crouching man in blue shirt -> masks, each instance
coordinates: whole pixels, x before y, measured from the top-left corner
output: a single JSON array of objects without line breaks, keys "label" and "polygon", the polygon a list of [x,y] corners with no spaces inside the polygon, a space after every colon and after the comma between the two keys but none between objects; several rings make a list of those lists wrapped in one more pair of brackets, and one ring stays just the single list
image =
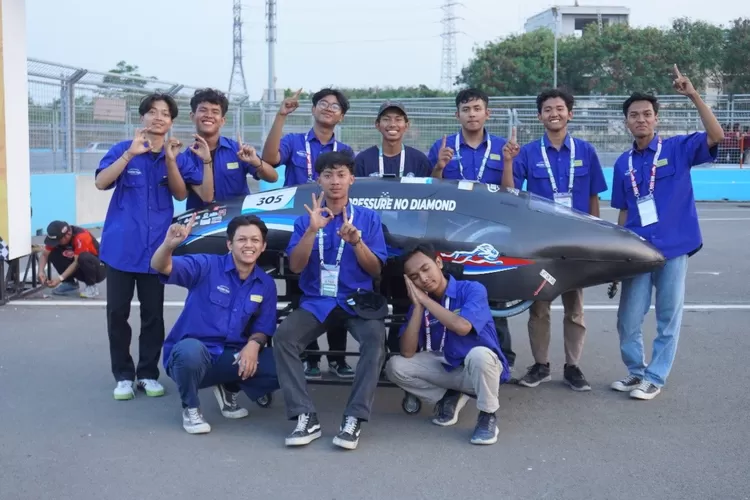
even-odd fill
[{"label": "crouching man in blue shirt", "polygon": [[211,428],[202,415],[198,393],[199,389],[213,386],[215,396],[225,417],[235,419],[247,416],[248,412],[237,404],[238,391],[243,390],[252,401],[279,389],[272,348],[265,346],[276,329],[277,297],[275,282],[255,264],[266,247],[267,226],[255,216],[238,216],[231,220],[227,229],[227,245],[229,253],[221,255],[202,254],[172,257],[172,253],[188,236],[195,220],[195,213],[186,227],[178,223],[171,226],[164,241],[151,259],[151,266],[158,271],[162,282],[188,288],[188,294],[184,308],[164,344],[163,361],[166,372],[177,384],[182,402],[184,430],[192,434],[209,433]]},{"label": "crouching man in blue shirt", "polygon": [[[640,275],[623,281],[617,320],[621,357],[628,370],[628,376],[613,383],[612,389],[630,394],[634,399],[651,400],[660,393],[672,368],[677,348],[682,319],[688,258],[700,250],[702,241],[691,178],[691,167],[715,161],[724,136],[722,128],[711,110],[703,101],[688,79],[681,75],[675,65],[675,90],[689,97],[697,108],[706,131],[663,138],[656,133],[659,107],[657,99],[649,94],[636,93],[626,100],[623,106],[626,124],[635,138],[633,148],[621,155],[614,165],[611,206],[620,210],[618,223],[647,240],[662,252],[666,259],[666,266],[656,271]],[[650,364],[645,363],[642,326],[652,300],[652,288],[655,289],[655,301],[657,330]]]},{"label": "crouching man in blue shirt", "polygon": [[334,445],[347,449],[356,449],[363,421],[368,421],[385,355],[385,319],[366,319],[357,315],[347,301],[356,291],[373,291],[373,278],[380,275],[387,253],[381,221],[376,211],[349,203],[349,190],[354,181],[354,160],[349,152],[328,152],[320,155],[315,162],[317,181],[323,192],[318,198],[313,192],[311,206],[304,205],[308,213],[297,218],[287,250],[291,272],[300,273],[299,285],[302,293],[299,307],[282,322],[274,338],[274,353],[288,418],[297,420],[297,426],[286,439],[286,446],[306,445],[321,436],[321,427],[312,401],[307,390],[301,354],[307,345],[325,332],[337,327],[345,327],[360,344],[360,357],[357,365],[351,393],[339,432],[333,440]]},{"label": "crouching man in blue shirt", "polygon": [[458,281],[442,272],[442,262],[432,245],[421,243],[403,254],[406,287],[412,304],[400,333],[400,356],[392,356],[386,365],[386,374],[389,379],[407,392],[427,401],[437,402],[434,424],[442,426],[454,425],[458,420],[459,412],[469,400],[469,394],[477,396],[478,420],[471,440],[472,444],[495,444],[499,432],[495,413],[499,407],[498,392],[500,383],[510,380],[510,369],[499,345],[485,286],[475,281]]}]

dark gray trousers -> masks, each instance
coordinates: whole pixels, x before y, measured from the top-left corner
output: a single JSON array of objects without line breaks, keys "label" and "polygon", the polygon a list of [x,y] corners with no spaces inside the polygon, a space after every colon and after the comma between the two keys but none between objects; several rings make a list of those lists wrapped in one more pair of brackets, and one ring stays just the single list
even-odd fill
[{"label": "dark gray trousers", "polygon": [[365,420],[369,419],[381,371],[385,358],[385,320],[367,320],[348,314],[338,306],[329,315],[324,323],[319,322],[313,314],[301,308],[294,310],[279,326],[273,337],[273,349],[278,379],[285,401],[287,417],[292,420],[301,414],[315,412],[314,404],[308,392],[301,354],[310,343],[332,327],[339,326],[345,327],[359,344],[360,357],[356,366],[354,379],[346,409],[344,414]]}]

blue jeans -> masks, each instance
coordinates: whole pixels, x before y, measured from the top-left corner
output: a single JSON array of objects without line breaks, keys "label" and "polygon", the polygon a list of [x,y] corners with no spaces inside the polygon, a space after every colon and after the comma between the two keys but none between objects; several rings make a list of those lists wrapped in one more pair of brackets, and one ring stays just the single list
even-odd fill
[{"label": "blue jeans", "polygon": [[[630,374],[638,377],[659,387],[664,386],[673,364],[676,354],[682,319],[688,258],[686,254],[666,261],[665,267],[656,271],[640,275],[623,281],[617,320],[617,328],[619,333],[621,357]],[[651,361],[647,366],[645,360],[642,329],[644,319],[650,308],[652,295],[652,286],[655,291],[655,306],[657,325],[657,335],[654,341]]]},{"label": "blue jeans", "polygon": [[[198,339],[184,339],[174,345],[165,368],[167,375],[174,380],[178,387],[183,408],[200,408],[198,389],[215,386],[220,384],[227,385],[230,390],[236,391],[242,389],[252,401],[279,389],[272,347],[266,347],[259,353],[256,373],[245,381],[238,375],[239,369],[238,365],[234,365],[234,353],[239,351],[231,348],[226,348],[220,357],[214,362],[207,348]],[[239,389],[232,388],[233,385]]]}]

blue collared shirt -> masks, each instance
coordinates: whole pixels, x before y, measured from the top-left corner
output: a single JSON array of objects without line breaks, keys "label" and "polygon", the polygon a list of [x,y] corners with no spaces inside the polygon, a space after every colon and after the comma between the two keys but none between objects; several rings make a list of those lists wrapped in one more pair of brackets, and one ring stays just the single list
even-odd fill
[{"label": "blue collared shirt", "polygon": [[[320,284],[321,264],[318,239],[316,235],[307,265],[300,274],[299,285],[303,294],[299,306],[310,312],[322,323],[334,308],[338,305],[351,315],[356,314],[346,302],[346,298],[358,289],[373,291],[373,277],[366,272],[358,262],[353,246],[345,243],[340,266],[337,298],[321,296]],[[346,212],[350,217],[354,209],[353,225],[361,232],[362,240],[376,257],[383,263],[387,260],[387,250],[381,221],[377,212],[368,208],[353,205],[349,203],[346,207]],[[334,265],[341,240],[337,234],[344,222],[342,212],[334,217],[323,229],[324,262],[328,265]],[[292,235],[286,251],[289,256],[309,227],[309,215],[305,214],[296,219]]]},{"label": "blue collared shirt", "polygon": [[[481,346],[486,347],[496,353],[503,367],[501,382],[506,383],[510,378],[510,369],[499,345],[495,325],[490,310],[486,288],[480,282],[467,280],[457,280],[449,274],[447,287],[441,304],[445,307],[445,296],[451,300],[448,305],[450,310],[465,319],[472,325],[473,329],[468,335],[462,336],[452,331],[448,330],[431,315],[428,315],[430,326],[430,341],[433,350],[438,351],[444,332],[445,338],[443,353],[448,364],[445,370],[450,371],[461,365],[472,348]],[[418,340],[420,349],[426,346],[426,331],[424,319],[421,320]],[[407,313],[405,324],[401,327],[399,335],[403,335],[414,310],[413,304]]]},{"label": "blue collared shirt", "polygon": [[[572,208],[586,213],[590,212],[590,197],[606,191],[607,186],[602,167],[595,149],[591,144],[581,139],[573,138],[575,145],[575,152],[572,194]],[[553,200],[554,194],[549,174],[542,155],[540,139],[523,146],[514,161],[514,181],[516,189],[522,189],[524,180],[527,182],[526,191]],[[547,154],[559,193],[569,193],[570,177],[571,135],[567,136],[559,151],[553,147],[545,132],[544,140]]]},{"label": "blue collared shirt", "polygon": [[[149,152],[133,157],[117,179],[107,189],[114,188],[102,231],[100,252],[101,260],[119,271],[157,274],[150,266],[150,259],[163,240],[174,216],[173,196],[168,186],[165,154],[163,150],[158,154]],[[201,184],[203,179],[202,170],[183,156],[177,156],[178,169],[186,184]],[[123,155],[130,147],[132,140],[127,140],[114,145],[101,160],[95,175],[109,167]]]},{"label": "blue collared shirt", "polygon": [[218,359],[226,348],[241,349],[247,342],[250,335],[260,333],[272,337],[276,330],[277,318],[277,290],[273,279],[256,265],[244,281],[240,279],[231,253],[221,255],[201,254],[172,257],[172,270],[169,276],[159,274],[161,282],[188,288],[188,293],[184,307],[163,345],[163,362],[165,367],[175,343],[188,338],[200,340],[207,348],[214,360]]},{"label": "blue collared shirt", "polygon": [[[717,158],[718,145],[708,148],[708,135],[704,131],[663,139],[662,148],[656,170],[654,196],[658,219],[656,223],[642,227],[628,167],[630,151],[623,153],[614,164],[611,207],[628,211],[625,227],[647,240],[662,252],[667,259],[696,252],[702,247],[702,239],[695,202],[690,169],[694,166],[713,162]],[[652,166],[658,143],[657,135],[642,152],[633,150],[632,160],[635,179],[642,198],[648,195]]]},{"label": "blue collared shirt", "polygon": [[[447,179],[456,179],[477,180],[487,147],[487,137],[491,139],[491,148],[481,180],[482,183],[500,185],[502,180],[503,162],[502,150],[507,141],[501,137],[491,135],[485,129],[483,141],[476,149],[465,143],[463,136],[459,131],[459,150],[455,151],[456,134],[448,136],[446,140],[446,146],[454,150],[454,157],[444,168],[442,178]],[[434,167],[438,161],[438,155],[442,142],[442,137],[433,144],[428,154],[429,163]],[[463,178],[460,171],[459,158],[463,168]]]},{"label": "blue collared shirt", "polygon": [[333,136],[330,141],[322,145],[315,135],[312,128],[306,134],[300,133],[293,133],[285,135],[281,140],[279,149],[280,155],[280,164],[286,165],[284,186],[291,186],[308,183],[308,168],[306,150],[306,137],[309,137],[310,143],[312,179],[317,180],[318,176],[315,170],[315,163],[320,153],[333,151],[335,142],[338,151],[349,151],[353,154],[351,147],[339,141]]},{"label": "blue collared shirt", "polygon": [[[247,179],[248,174],[258,181],[259,179],[256,168],[248,163],[241,161],[238,157],[239,146],[237,142],[222,135],[213,153],[214,201],[221,203],[230,198],[250,194]],[[186,204],[186,209],[201,208],[209,204],[203,202],[197,194],[191,188]],[[186,155],[189,160],[195,163],[196,167],[202,171],[204,167],[202,159],[195,154],[189,147],[179,155]]]},{"label": "blue collared shirt", "polygon": [[[404,177],[430,177],[432,172],[432,167],[426,155],[420,151],[410,146],[404,146]],[[380,171],[379,150],[378,146],[374,146],[362,151],[356,156],[354,172],[356,177],[380,176]],[[400,152],[394,156],[383,156],[383,174],[390,175],[400,176],[400,162],[401,154]]]}]

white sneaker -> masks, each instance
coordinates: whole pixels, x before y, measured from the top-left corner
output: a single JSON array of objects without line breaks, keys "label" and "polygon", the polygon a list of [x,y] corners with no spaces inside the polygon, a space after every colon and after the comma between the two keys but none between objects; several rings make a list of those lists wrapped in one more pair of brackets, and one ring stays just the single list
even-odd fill
[{"label": "white sneaker", "polygon": [[202,434],[211,432],[211,428],[202,415],[199,408],[185,408],[183,411],[183,427],[189,434]]},{"label": "white sneaker", "polygon": [[147,396],[156,397],[163,396],[165,391],[162,385],[158,381],[151,379],[139,379],[137,383],[137,387],[145,391]]},{"label": "white sneaker", "polygon": [[87,285],[84,289],[80,294],[80,297],[85,298],[93,298],[99,296],[99,289],[97,285]]},{"label": "white sneaker", "polygon": [[129,400],[134,398],[135,394],[133,388],[133,381],[128,380],[124,380],[118,382],[116,387],[114,391],[114,400]]}]

